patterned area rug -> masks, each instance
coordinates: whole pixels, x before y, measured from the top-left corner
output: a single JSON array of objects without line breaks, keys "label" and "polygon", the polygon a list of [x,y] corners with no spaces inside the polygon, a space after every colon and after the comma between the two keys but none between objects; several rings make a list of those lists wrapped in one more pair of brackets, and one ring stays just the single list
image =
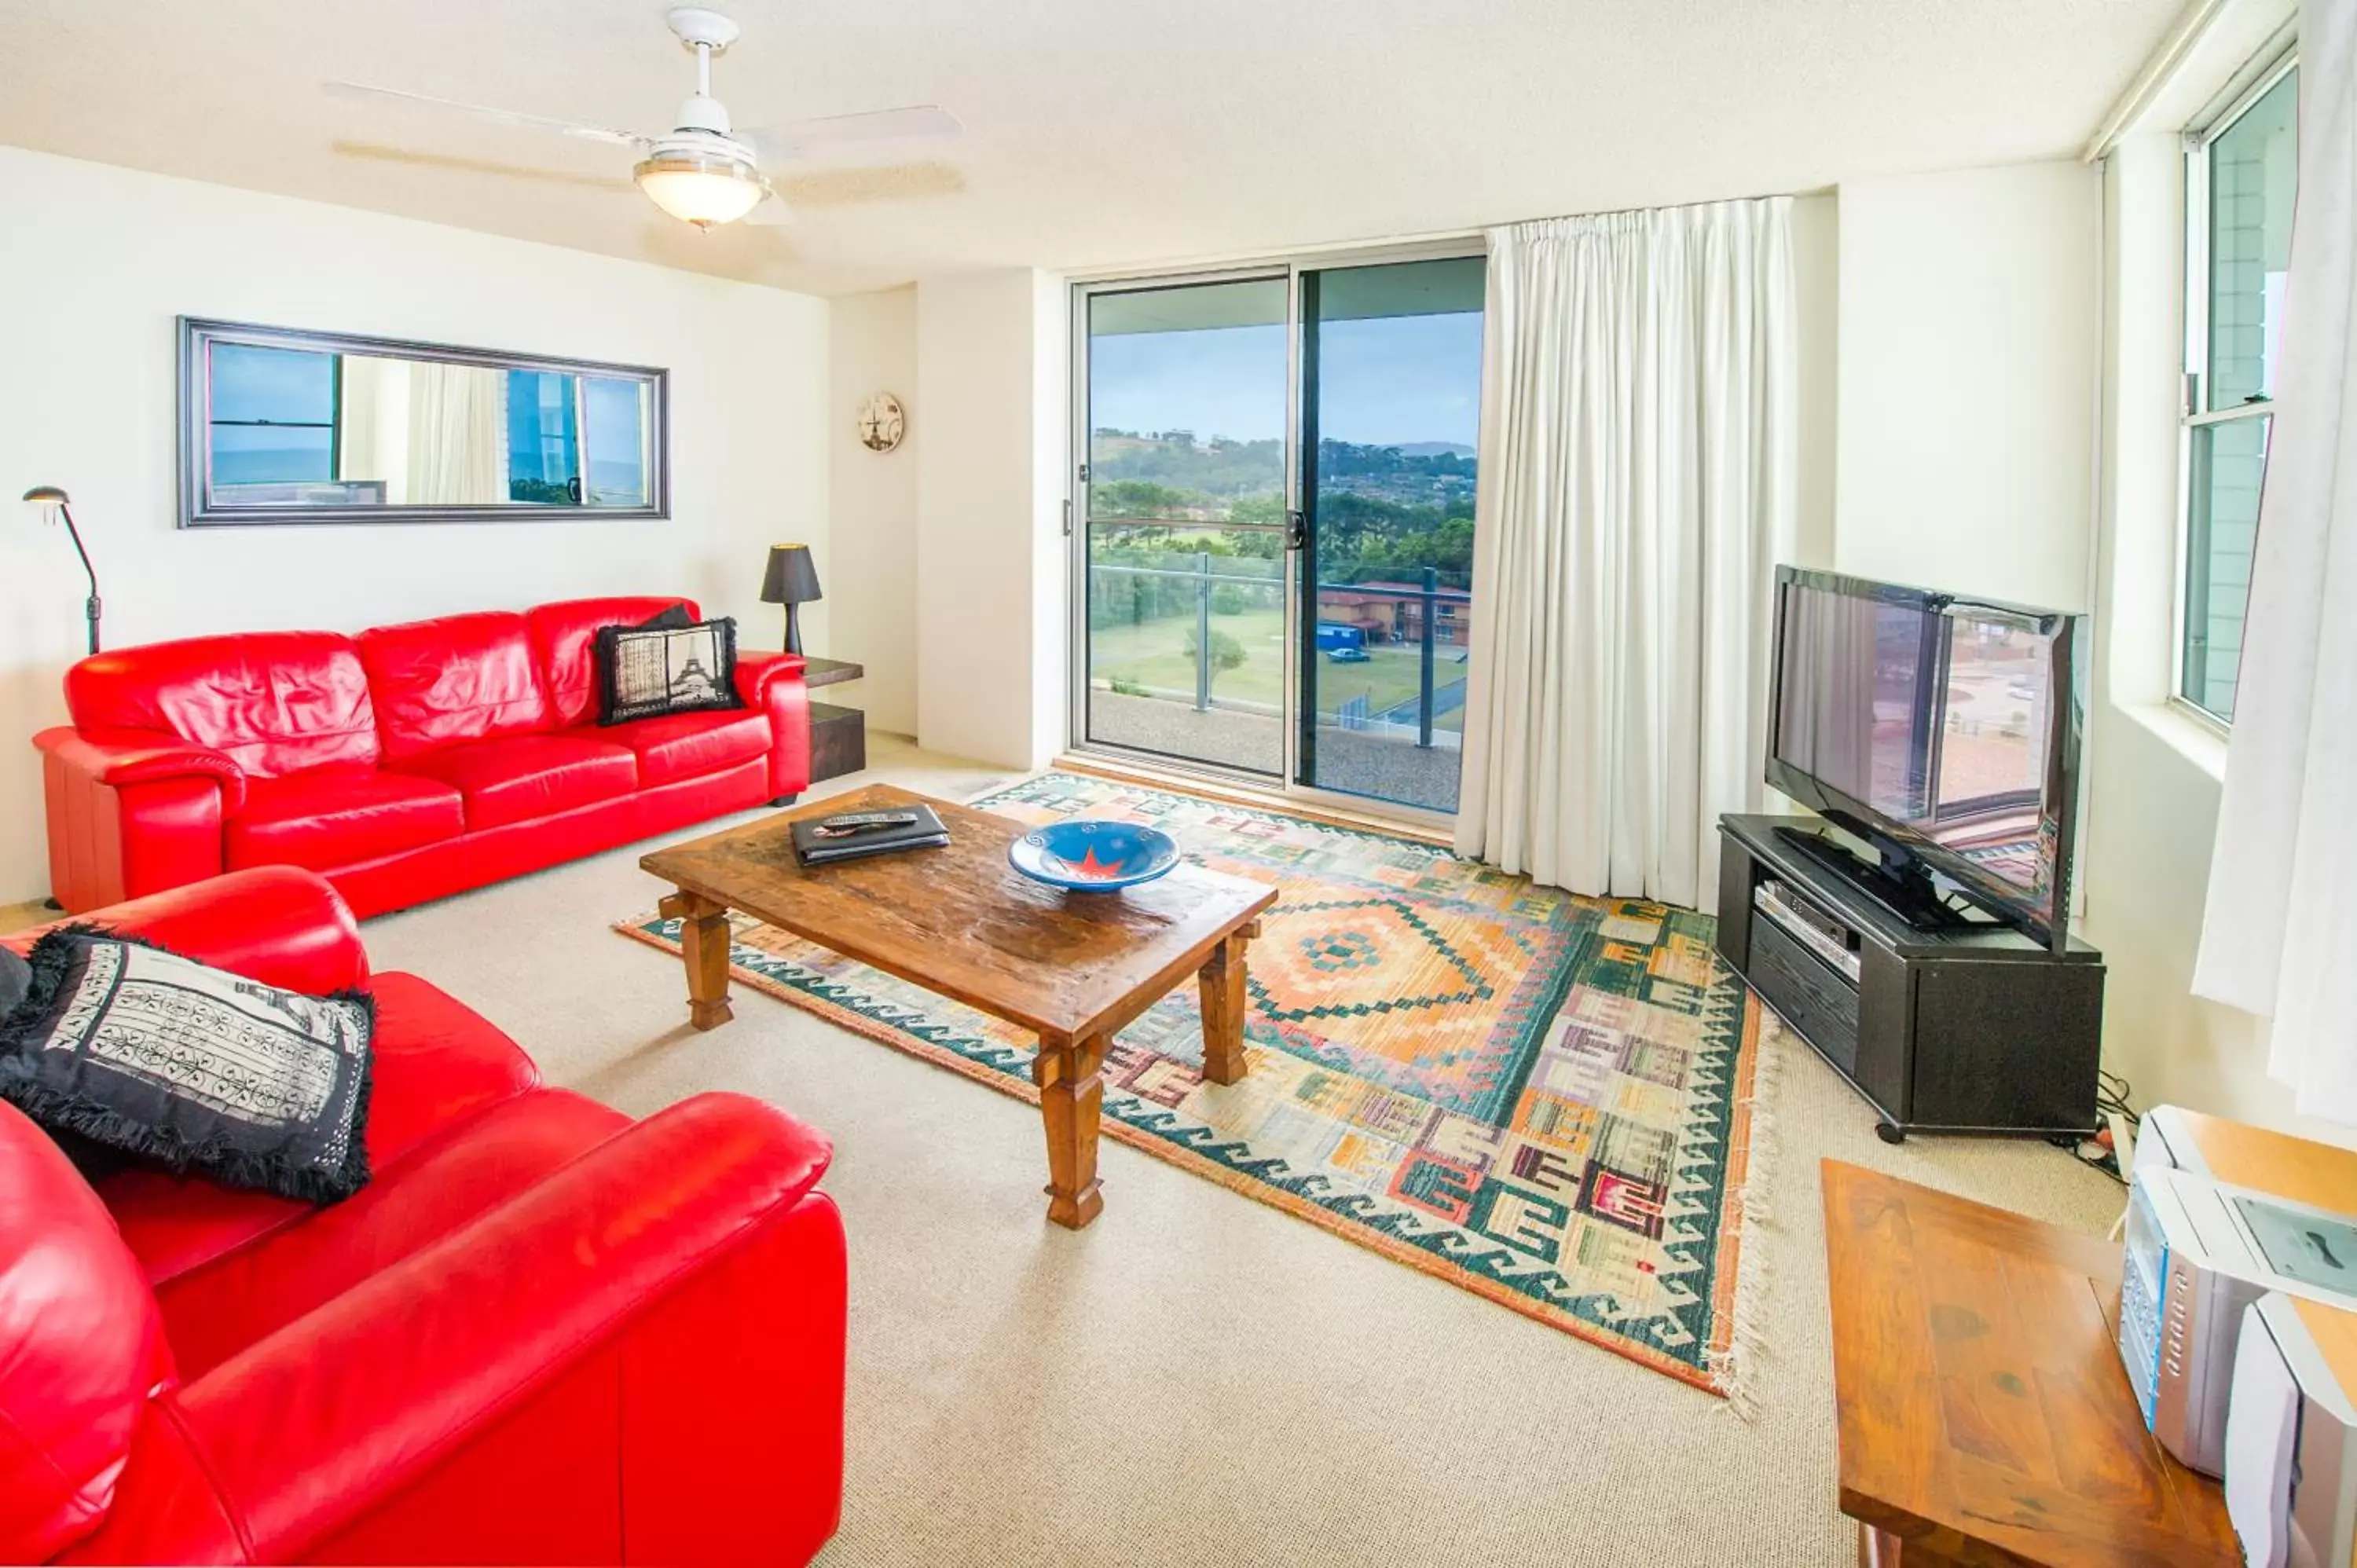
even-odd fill
[{"label": "patterned area rug", "polygon": [[[1105,1067],[1104,1133],[1665,1374],[1722,1395],[1737,1391],[1736,1291],[1763,1012],[1716,958],[1708,917],[1644,902],[1581,898],[1474,865],[1413,840],[1088,776],[1051,772],[974,802],[1029,825],[1079,814],[1155,823],[1204,866],[1277,885],[1282,894],[1249,953],[1248,1078],[1230,1088],[1202,1080],[1197,986],[1185,983],[1118,1036]],[[731,955],[739,980],[865,1035],[1035,1102],[1028,1034],[740,916]],[[678,924],[648,914],[617,925],[626,935],[675,950]],[[1121,1223],[1117,1190],[1101,1223]]]}]

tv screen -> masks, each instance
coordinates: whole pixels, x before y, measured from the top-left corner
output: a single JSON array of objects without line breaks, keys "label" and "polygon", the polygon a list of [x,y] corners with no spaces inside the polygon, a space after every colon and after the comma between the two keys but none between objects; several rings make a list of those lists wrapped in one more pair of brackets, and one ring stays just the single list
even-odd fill
[{"label": "tv screen", "polygon": [[2072,683],[2077,617],[1846,577],[1780,568],[1768,782],[1846,826],[1898,847],[2040,940],[2052,940],[2067,895],[2067,826],[2075,788],[2077,715]]}]

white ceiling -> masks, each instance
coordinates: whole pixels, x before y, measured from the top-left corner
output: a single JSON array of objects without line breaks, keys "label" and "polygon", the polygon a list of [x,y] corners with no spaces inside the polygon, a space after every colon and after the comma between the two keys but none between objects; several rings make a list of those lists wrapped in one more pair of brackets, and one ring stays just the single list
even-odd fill
[{"label": "white ceiling", "polygon": [[801,180],[796,228],[697,233],[662,217],[627,187],[628,150],[321,93],[321,81],[344,78],[628,129],[662,129],[691,79],[692,62],[662,25],[662,0],[7,0],[0,5],[0,143],[389,212],[829,294],[985,264],[1091,269],[1449,231],[1528,217],[1811,188],[1861,176],[2072,156],[2173,19],[2181,0],[720,0],[745,36],[716,66],[716,90],[741,124],[929,102],[951,108],[970,129],[896,172],[830,168]]}]

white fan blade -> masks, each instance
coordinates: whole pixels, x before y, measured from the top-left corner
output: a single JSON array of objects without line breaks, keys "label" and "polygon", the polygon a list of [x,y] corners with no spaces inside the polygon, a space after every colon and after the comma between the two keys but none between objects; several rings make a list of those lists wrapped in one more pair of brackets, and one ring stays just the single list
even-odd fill
[{"label": "white fan blade", "polygon": [[791,226],[797,221],[794,210],[772,188],[769,194],[739,222],[748,227],[780,228]]},{"label": "white fan blade", "polygon": [[750,144],[763,161],[788,159],[814,151],[923,138],[956,136],[963,132],[963,124],[950,112],[934,105],[922,105],[798,121],[735,132],[738,138]]},{"label": "white fan blade", "polygon": [[538,115],[474,104],[398,89],[341,81],[323,82],[323,91],[337,96],[385,98],[464,113],[515,125],[542,129],[591,141],[636,147],[650,145],[651,138],[637,134],[587,125]]}]

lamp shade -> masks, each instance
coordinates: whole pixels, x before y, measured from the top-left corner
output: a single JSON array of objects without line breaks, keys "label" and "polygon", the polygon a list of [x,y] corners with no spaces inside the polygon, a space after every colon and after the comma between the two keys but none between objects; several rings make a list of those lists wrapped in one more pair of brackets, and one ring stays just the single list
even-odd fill
[{"label": "lamp shade", "polygon": [[24,493],[22,499],[38,507],[61,506],[69,503],[70,499],[66,491],[57,486],[42,485],[34,487]]},{"label": "lamp shade", "polygon": [[762,602],[791,605],[816,601],[823,596],[809,547],[802,544],[780,544],[770,548],[761,596]]}]

